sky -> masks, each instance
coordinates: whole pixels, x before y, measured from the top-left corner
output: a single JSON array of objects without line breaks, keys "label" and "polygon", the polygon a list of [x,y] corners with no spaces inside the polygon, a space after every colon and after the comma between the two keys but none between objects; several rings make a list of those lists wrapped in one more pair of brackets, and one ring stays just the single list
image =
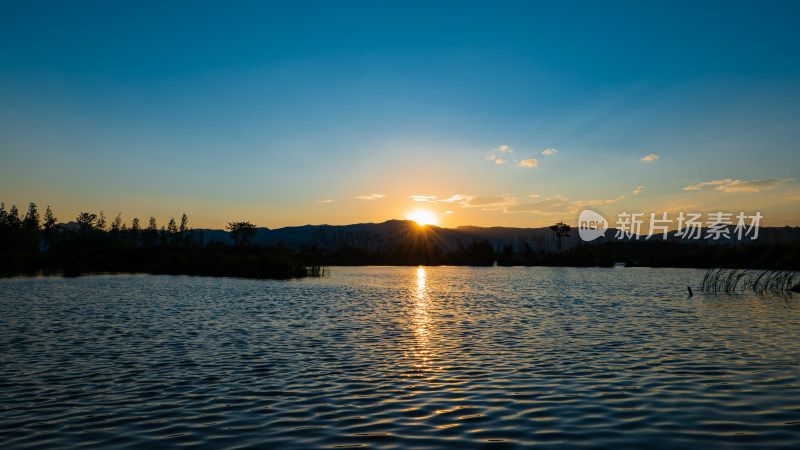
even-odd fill
[{"label": "sky", "polygon": [[800,27],[796,26],[800,3],[794,2],[218,2],[3,2],[0,17],[0,200],[23,210],[34,201],[42,212],[47,205],[65,223],[84,211],[143,221],[152,216],[162,225],[186,212],[193,227],[222,228],[228,221],[247,221],[269,228],[309,224],[345,224],[409,218],[414,210],[424,210],[440,225],[542,227],[562,220],[575,225],[580,210],[592,209],[612,218],[622,212],[762,213],[762,225],[794,226],[800,218]]}]

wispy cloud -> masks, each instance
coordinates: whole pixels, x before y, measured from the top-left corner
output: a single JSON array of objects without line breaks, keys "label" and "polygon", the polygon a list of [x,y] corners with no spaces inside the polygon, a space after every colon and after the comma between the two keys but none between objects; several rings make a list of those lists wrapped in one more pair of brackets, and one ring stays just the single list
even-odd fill
[{"label": "wispy cloud", "polygon": [[327,200],[317,200],[314,202],[319,203],[331,203],[335,201],[330,199],[329,199]]},{"label": "wispy cloud", "polygon": [[735,180],[728,184],[719,186],[714,189],[723,190],[727,192],[758,192],[761,190],[770,190],[776,188],[782,184],[794,181],[794,178],[774,178],[772,179],[747,181]]},{"label": "wispy cloud", "polygon": [[525,212],[538,214],[542,215],[571,214],[577,211],[575,205],[567,199],[557,194],[556,196],[541,200],[520,203],[506,207],[506,212],[511,213]]},{"label": "wispy cloud", "polygon": [[572,201],[560,195],[555,195],[545,199],[538,199],[538,194],[531,194],[526,198],[519,198],[505,194],[494,196],[477,196],[459,194],[435,201],[455,204],[463,208],[477,208],[483,210],[501,210],[505,213],[531,213],[548,216],[577,214],[579,210],[588,206],[602,206],[618,202],[626,198],[624,195],[611,199]]},{"label": "wispy cloud", "polygon": [[526,159],[519,162],[518,166],[522,167],[526,167],[530,168],[538,166],[537,165],[537,160],[532,158],[530,159]]},{"label": "wispy cloud", "polygon": [[734,180],[728,179],[722,180],[716,180],[707,182],[703,182],[696,184],[687,186],[681,189],[686,190],[699,190],[706,186],[724,185],[732,182]]},{"label": "wispy cloud", "polygon": [[660,158],[658,156],[654,154],[650,154],[640,159],[643,161],[652,161]]},{"label": "wispy cloud", "polygon": [[543,155],[548,156],[554,155],[556,153],[558,153],[558,150],[554,148],[549,148],[544,150],[540,153]]},{"label": "wispy cloud", "polygon": [[386,197],[386,195],[384,194],[371,194],[369,195],[361,195],[356,197],[357,199],[368,200],[377,200]]},{"label": "wispy cloud", "polygon": [[595,206],[608,204],[618,202],[626,198],[624,195],[618,197],[614,199],[609,199],[601,200],[603,199],[593,200],[576,201],[572,202],[579,207],[591,206]]},{"label": "wispy cloud", "polygon": [[505,196],[478,196],[472,197],[465,203],[467,204],[462,203],[462,206],[477,208],[480,208],[486,210],[502,209],[513,205],[518,202],[515,198],[503,195]]},{"label": "wispy cloud", "polygon": [[408,197],[414,200],[412,201],[423,202],[433,202],[438,197],[436,196],[432,196],[416,195],[412,195]]},{"label": "wispy cloud", "polygon": [[493,210],[502,209],[517,203],[516,198],[507,195],[495,196],[476,196],[457,194],[448,198],[439,200],[437,201],[448,203],[452,203],[464,208],[480,208],[484,210]]},{"label": "wispy cloud", "polygon": [[468,200],[472,197],[470,196],[456,194],[446,199],[443,199],[439,200],[440,202],[453,203],[460,203]]},{"label": "wispy cloud", "polygon": [[499,158],[498,156],[504,154],[509,154],[515,151],[507,145],[501,145],[492,149],[491,153],[485,156],[486,159],[493,161],[497,164],[506,164],[508,160]]},{"label": "wispy cloud", "polygon": [[699,190],[708,186],[715,186],[714,189],[726,192],[758,192],[762,190],[772,190],[785,183],[793,182],[795,178],[773,178],[771,179],[746,181],[740,180],[724,179],[698,183],[684,187],[683,190]]},{"label": "wispy cloud", "polygon": [[454,211],[450,210],[447,211],[443,211],[445,212],[441,213],[441,215],[450,215],[454,213]]},{"label": "wispy cloud", "polygon": [[645,187],[647,186],[638,186],[633,190],[633,194],[636,195],[640,193],[647,188]]}]

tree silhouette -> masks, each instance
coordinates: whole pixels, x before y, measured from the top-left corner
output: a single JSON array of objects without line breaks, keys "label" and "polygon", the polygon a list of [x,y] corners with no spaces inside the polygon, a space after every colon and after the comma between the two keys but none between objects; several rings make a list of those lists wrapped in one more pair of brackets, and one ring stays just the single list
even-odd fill
[{"label": "tree silhouette", "polygon": [[132,221],[131,227],[129,231],[129,238],[132,242],[137,243],[139,242],[141,229],[139,219],[135,217]]},{"label": "tree silhouette", "polygon": [[101,210],[98,217],[96,226],[94,227],[102,231],[105,231],[107,223],[106,224],[106,219],[102,210]]},{"label": "tree silhouette", "polygon": [[32,201],[29,205],[29,209],[25,217],[22,222],[22,228],[28,231],[38,231],[40,228],[40,217],[36,205]]},{"label": "tree silhouette", "polygon": [[51,209],[48,205],[44,217],[43,229],[44,245],[45,250],[49,250],[52,246],[53,241],[56,230],[55,228],[57,221],[56,217],[53,214]]},{"label": "tree silhouette", "polygon": [[171,217],[166,229],[168,236],[167,235],[169,245],[175,246],[179,242],[180,238],[178,234],[178,229],[176,221]]},{"label": "tree silhouette", "polygon": [[150,217],[146,229],[142,233],[142,240],[144,245],[149,246],[153,246],[157,243],[158,233],[158,229],[156,220],[154,217]]},{"label": "tree silhouette", "polygon": [[170,234],[174,234],[178,232],[177,224],[175,220],[171,217],[169,223],[168,221],[167,230]]},{"label": "tree silhouette", "polygon": [[567,224],[561,221],[549,227],[555,234],[557,239],[558,245],[558,250],[561,251],[562,249],[562,237],[569,236],[571,231],[571,227]]},{"label": "tree silhouette", "polygon": [[191,232],[187,235],[188,230],[189,232],[188,221],[188,217],[186,213],[183,213],[181,219],[179,228],[180,238],[181,245],[186,246],[191,246],[193,238],[193,232]]},{"label": "tree silhouette", "polygon": [[80,227],[80,228],[83,233],[87,233],[96,226],[97,215],[92,213],[81,212],[76,219],[76,221]]},{"label": "tree silhouette", "polygon": [[255,232],[256,225],[249,222],[229,222],[226,228],[230,233],[231,238],[235,241],[236,245],[239,246],[249,243],[250,239],[255,236],[256,230]]},{"label": "tree silhouette", "polygon": [[181,221],[179,231],[182,233],[188,231],[188,216],[184,212],[181,219]]},{"label": "tree silhouette", "polygon": [[6,226],[14,230],[18,230],[21,228],[22,222],[20,218],[19,219],[19,214],[16,205],[12,205],[6,218]]},{"label": "tree silhouette", "polygon": [[120,211],[111,224],[110,229],[112,233],[118,233],[122,230],[123,226],[123,224],[121,216],[121,212]]}]

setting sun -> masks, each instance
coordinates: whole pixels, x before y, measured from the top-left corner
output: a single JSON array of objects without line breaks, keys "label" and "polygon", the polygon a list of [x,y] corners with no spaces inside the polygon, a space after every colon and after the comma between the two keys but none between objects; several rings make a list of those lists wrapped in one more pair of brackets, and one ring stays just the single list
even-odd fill
[{"label": "setting sun", "polygon": [[421,226],[430,225],[438,225],[438,220],[435,214],[427,210],[415,210],[408,214],[407,219],[412,220]]}]

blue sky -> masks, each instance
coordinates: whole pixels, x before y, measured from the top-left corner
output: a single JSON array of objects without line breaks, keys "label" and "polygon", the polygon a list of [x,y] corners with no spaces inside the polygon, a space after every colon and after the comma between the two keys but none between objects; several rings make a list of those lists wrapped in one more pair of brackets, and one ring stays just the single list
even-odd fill
[{"label": "blue sky", "polygon": [[800,217],[800,189],[796,172],[800,164],[800,33],[794,23],[800,8],[795,2],[726,2],[645,4],[641,2],[398,2],[237,2],[231,5],[220,2],[29,2],[5,4],[0,22],[0,199],[8,204],[52,206],[59,219],[67,220],[86,210],[125,218],[156,216],[160,223],[186,212],[195,226],[221,227],[229,220],[249,220],[262,226],[365,222],[407,217],[410,210],[423,207],[441,218],[442,226],[483,225],[541,226],[563,220],[574,223],[581,208],[591,207],[611,215],[624,211],[763,211],[767,225],[793,225]]}]

